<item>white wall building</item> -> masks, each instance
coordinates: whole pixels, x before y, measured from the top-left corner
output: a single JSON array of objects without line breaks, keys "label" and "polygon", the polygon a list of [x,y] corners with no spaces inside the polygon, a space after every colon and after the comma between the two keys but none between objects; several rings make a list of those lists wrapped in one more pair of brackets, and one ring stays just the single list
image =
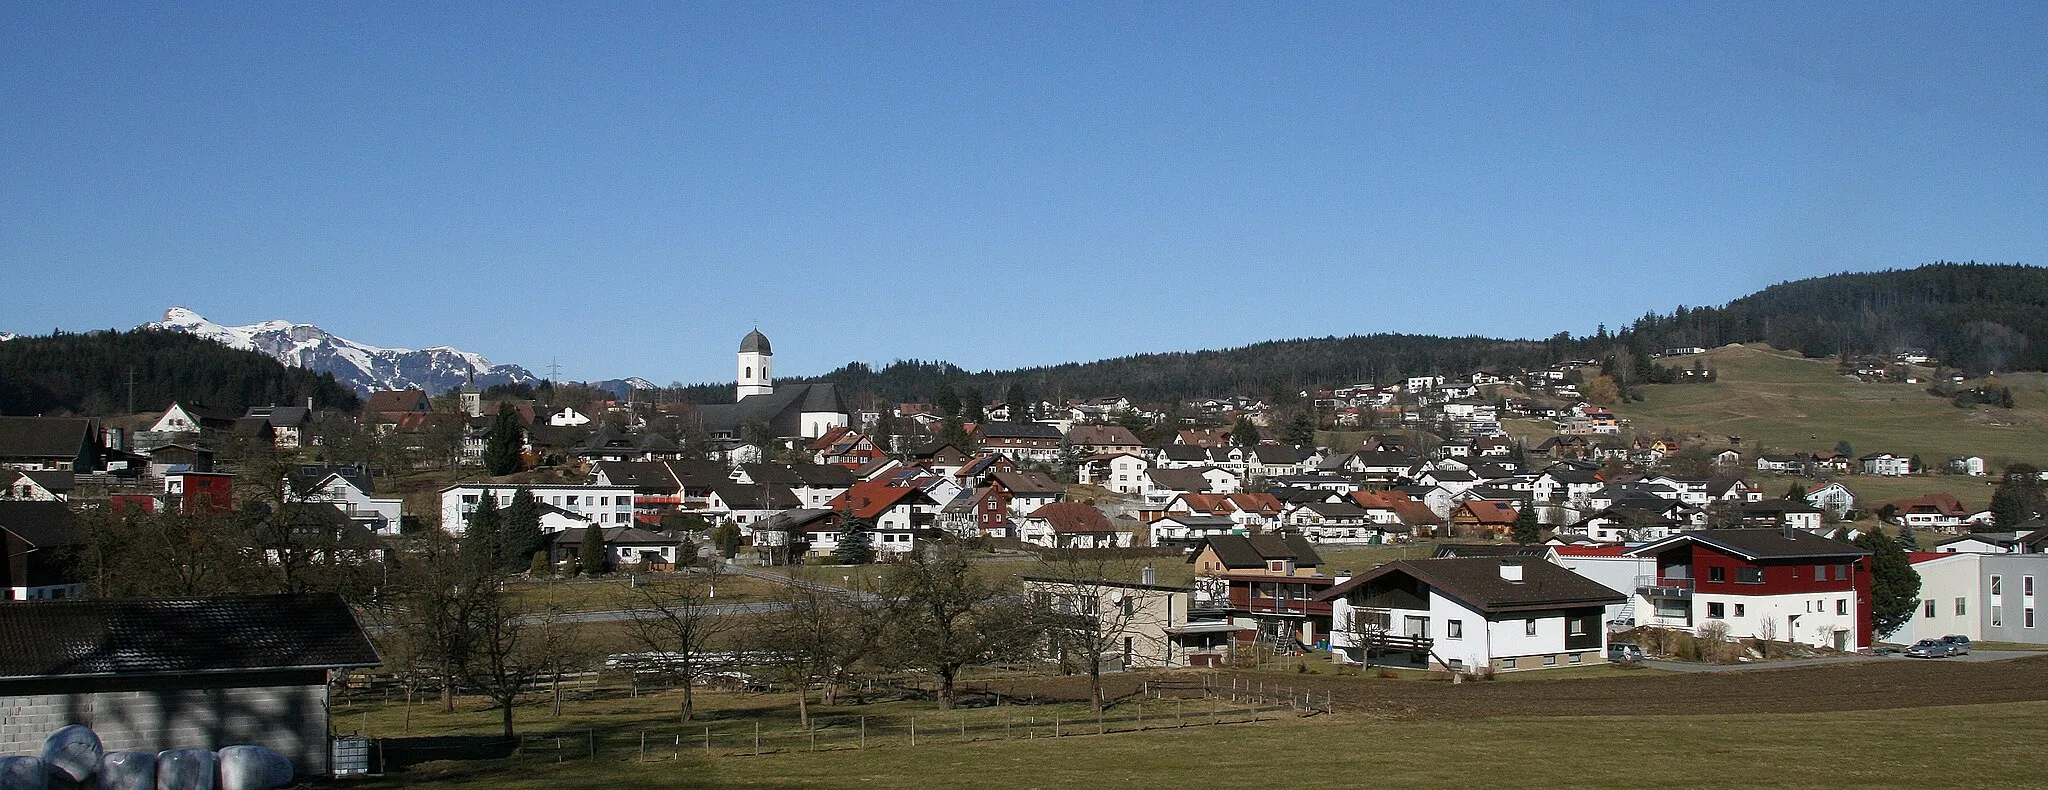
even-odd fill
[{"label": "white wall building", "polygon": [[[442,489],[440,499],[442,530],[459,536],[466,532],[470,516],[486,496],[493,497],[500,511],[509,506],[516,492],[522,489],[528,490],[538,504],[546,504],[583,517],[602,527],[633,526],[633,488],[628,486],[556,485],[529,485],[478,483],[462,483]],[[547,528],[549,521],[543,518],[543,529]]]}]

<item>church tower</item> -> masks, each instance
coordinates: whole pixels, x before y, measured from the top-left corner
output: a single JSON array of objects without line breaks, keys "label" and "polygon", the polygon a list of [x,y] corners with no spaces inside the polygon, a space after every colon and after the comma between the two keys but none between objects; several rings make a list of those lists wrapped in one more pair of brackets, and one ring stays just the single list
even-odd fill
[{"label": "church tower", "polygon": [[756,329],[745,336],[739,348],[738,359],[737,398],[742,400],[752,395],[767,395],[773,392],[771,373],[772,351],[768,339]]}]

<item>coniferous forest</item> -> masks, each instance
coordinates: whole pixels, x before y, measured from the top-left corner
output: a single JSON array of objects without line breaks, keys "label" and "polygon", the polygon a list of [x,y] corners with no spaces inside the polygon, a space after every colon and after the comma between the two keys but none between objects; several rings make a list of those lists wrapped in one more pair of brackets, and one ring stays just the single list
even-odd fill
[{"label": "coniferous forest", "polygon": [[17,416],[64,412],[99,415],[129,412],[131,371],[135,411],[162,410],[174,401],[238,414],[251,405],[304,404],[309,396],[318,407],[352,411],[358,407],[357,394],[330,376],[287,366],[259,352],[233,349],[192,335],[158,330],[139,329],[124,331],[110,330],[22,337],[0,342],[0,414]]},{"label": "coniferous forest", "polygon": [[[943,384],[978,392],[991,402],[1021,399],[1064,400],[1116,395],[1147,403],[1237,395],[1284,398],[1300,390],[1356,384],[1390,384],[1406,377],[1539,368],[1568,360],[1600,362],[1625,352],[1634,366],[1665,348],[1759,342],[1817,357],[1921,351],[1970,374],[2009,370],[2048,370],[2048,267],[1943,262],[1908,270],[1841,274],[1779,284],[1717,307],[1679,307],[1669,314],[1648,314],[1617,330],[1525,340],[1394,333],[1270,341],[1229,349],[1149,354],[1006,371],[969,371],[942,361],[901,360],[879,368],[858,361],[818,377],[785,381],[836,383],[847,395],[899,402],[932,399]],[[309,394],[319,405],[353,409],[357,396],[331,378],[287,367],[256,352],[232,350],[188,335],[144,330],[21,337],[0,344],[0,414],[126,410],[129,371],[134,369],[136,409],[159,410],[176,398],[234,411],[251,404],[302,403]],[[730,402],[732,383],[690,385],[663,395],[701,403]]]}]

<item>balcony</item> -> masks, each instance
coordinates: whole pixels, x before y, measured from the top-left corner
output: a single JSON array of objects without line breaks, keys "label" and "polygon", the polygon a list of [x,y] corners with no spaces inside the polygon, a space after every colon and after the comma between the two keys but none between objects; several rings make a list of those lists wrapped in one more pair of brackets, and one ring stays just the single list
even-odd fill
[{"label": "balcony", "polygon": [[1694,591],[1694,580],[1689,578],[1675,578],[1644,575],[1636,577],[1636,592],[1646,598],[1663,598],[1690,599]]}]

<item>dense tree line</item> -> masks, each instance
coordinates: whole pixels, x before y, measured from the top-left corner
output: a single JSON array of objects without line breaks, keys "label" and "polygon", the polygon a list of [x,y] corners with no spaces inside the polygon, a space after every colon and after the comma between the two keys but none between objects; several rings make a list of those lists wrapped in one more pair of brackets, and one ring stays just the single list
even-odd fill
[{"label": "dense tree line", "polygon": [[189,334],[137,328],[129,331],[57,332],[47,336],[20,337],[0,343],[0,414],[29,415],[67,411],[95,416],[128,411],[130,372],[134,375],[134,408],[139,411],[160,411],[175,401],[239,413],[250,405],[303,404],[309,396],[318,407],[352,411],[359,406],[356,393],[327,374],[289,367],[259,352],[233,349]]},{"label": "dense tree line", "polygon": [[[1428,336],[1390,333],[1263,342],[1231,349],[1135,355],[1104,360],[1006,371],[969,371],[941,361],[901,360],[878,369],[859,361],[803,382],[834,382],[850,397],[870,395],[895,402],[932,400],[943,389],[1002,399],[1022,390],[1053,402],[1117,394],[1144,403],[1238,395],[1260,396],[1361,383],[1388,385],[1411,375],[1461,376],[1475,370],[1539,369],[1565,360],[1597,360],[1609,365],[1623,387],[1676,381],[1678,371],[1654,366],[1649,359],[1666,348],[1760,342],[1818,357],[1836,354],[1886,354],[1915,348],[1970,371],[2048,369],[2048,343],[2029,343],[2032,337],[2048,338],[2048,269],[2014,265],[1941,263],[1908,270],[1836,275],[1779,284],[1719,307],[1679,307],[1670,314],[1648,314],[1619,330],[1574,337],[1567,332],[1539,340]],[[696,403],[731,402],[732,384],[705,384],[666,389],[665,396]]]}]

